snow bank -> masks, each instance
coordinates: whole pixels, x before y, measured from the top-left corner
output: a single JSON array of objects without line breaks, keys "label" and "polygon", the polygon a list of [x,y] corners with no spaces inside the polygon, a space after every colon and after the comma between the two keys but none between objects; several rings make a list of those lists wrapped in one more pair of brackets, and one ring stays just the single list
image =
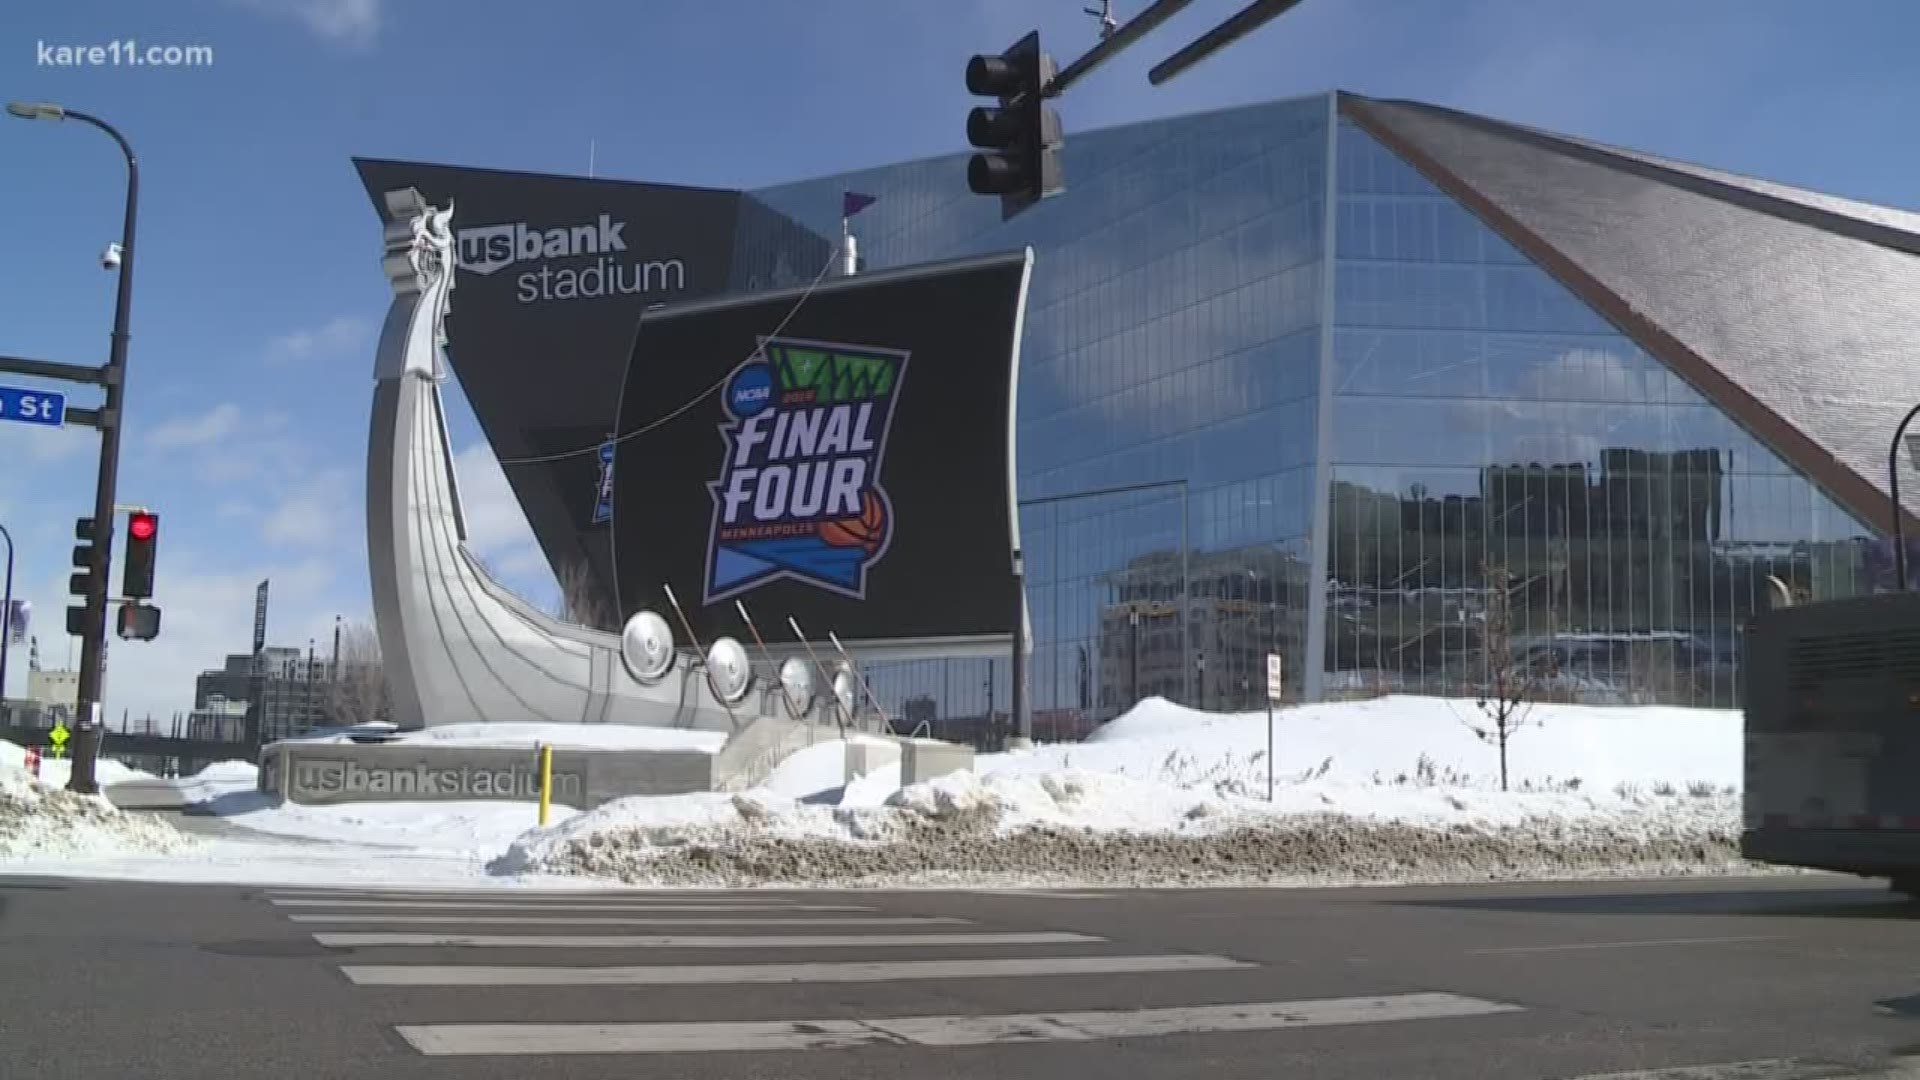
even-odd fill
[{"label": "snow bank", "polygon": [[[814,801],[838,795],[847,783],[845,774],[847,750],[850,745],[891,745],[890,740],[856,735],[842,739],[832,739],[798,750],[782,760],[759,786],[765,790],[785,797]],[[899,788],[898,767],[896,763],[892,768],[893,781],[888,793]],[[843,797],[829,800],[845,803]]]},{"label": "snow bank", "polygon": [[164,821],[143,815],[122,813],[103,797],[77,794],[34,778],[24,770],[12,764],[0,763],[0,861],[0,867],[15,859],[66,858],[136,854],[163,854],[187,848],[191,841]]},{"label": "snow bank", "polygon": [[843,807],[873,807],[882,805],[902,788],[903,774],[902,764],[895,761],[849,783],[842,793],[838,804]]},{"label": "snow bank", "polygon": [[1390,697],[1281,710],[1274,718],[1273,801],[1267,801],[1266,713],[1208,714],[1152,698],[1082,742],[979,757],[976,771],[901,790],[897,764],[846,785],[836,806],[818,805],[844,752],[840,743],[810,748],[783,765],[765,789],[743,794],[620,800],[554,828],[526,833],[492,867],[496,872],[573,874],[660,885],[1003,883],[1036,884],[1348,883],[1724,871],[1746,867],[1737,856],[1742,734],[1738,712],[1538,705],[1510,744],[1510,791],[1498,791],[1498,754],[1468,727],[1485,721],[1472,701]]},{"label": "snow bank", "polygon": [[544,743],[559,749],[675,749],[717,752],[728,737],[722,732],[650,727],[637,725],[533,722],[474,722],[439,726],[413,731],[397,731],[390,725],[364,725],[355,729],[330,730],[304,737],[298,741],[333,743],[350,742],[356,736],[383,736],[392,743],[474,747],[532,748]]},{"label": "snow bank", "polygon": [[[96,761],[95,775],[96,783],[101,786],[136,781],[156,779],[152,775],[103,757]],[[64,788],[70,777],[72,761],[68,758],[56,758],[47,754],[45,746],[42,746],[42,758],[39,779],[48,786]],[[25,748],[5,740],[0,740],[0,769],[10,768],[24,771]]]},{"label": "snow bank", "polygon": [[256,793],[258,786],[258,766],[247,761],[232,760],[209,765],[196,774],[173,781],[188,804],[207,804],[226,799]]},{"label": "snow bank", "polygon": [[[1739,712],[1660,707],[1602,707],[1540,704],[1527,714],[1527,726],[1512,734],[1509,749],[1510,785],[1519,790],[1613,791],[1617,788],[1737,789],[1742,777],[1742,730]],[[1485,718],[1471,700],[1391,696],[1371,701],[1318,704],[1278,710],[1274,715],[1274,772],[1277,780],[1309,778],[1345,781],[1356,787],[1424,785],[1479,789],[1498,785],[1498,750],[1477,738],[1467,724],[1485,725]],[[1096,770],[1180,786],[1202,786],[1265,798],[1266,713],[1208,714],[1152,698],[1094,732],[1084,744],[1048,744],[1020,754],[982,756],[978,767],[985,773],[1043,773],[1063,768]]]},{"label": "snow bank", "polygon": [[901,790],[879,807],[805,806],[766,791],[618,800],[554,828],[530,831],[489,867],[495,874],[575,874],[641,885],[723,887],[773,884],[899,886],[965,882],[976,885],[1056,885],[1331,884],[1728,871],[1737,868],[1737,803],[1727,794],[1585,797],[1545,793],[1509,794],[1499,813],[1463,814],[1439,795],[1409,818],[1391,819],[1273,807],[1235,796],[1080,770],[1038,774],[958,774]]}]

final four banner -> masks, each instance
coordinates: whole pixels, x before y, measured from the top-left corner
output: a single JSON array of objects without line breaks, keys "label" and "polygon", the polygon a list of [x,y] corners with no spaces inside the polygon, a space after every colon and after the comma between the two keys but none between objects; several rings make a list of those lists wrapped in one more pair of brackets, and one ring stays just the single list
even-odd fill
[{"label": "final four banner", "polygon": [[1017,528],[1012,437],[1018,336],[1030,262],[1021,252],[829,280],[816,287],[678,305],[646,312],[640,323],[621,399],[613,480],[613,553],[622,613],[667,607],[663,586],[672,586],[700,639],[745,634],[734,601],[743,601],[768,640],[791,640],[790,615],[811,640],[834,633],[845,642],[952,649],[1003,645],[1011,639],[1018,599],[1012,556]]},{"label": "final four banner", "polygon": [[388,191],[416,188],[435,206],[451,205],[459,271],[446,323],[448,359],[493,451],[506,462],[505,474],[549,562],[565,571],[585,570],[596,592],[614,592],[606,541],[608,463],[590,450],[613,424],[636,321],[646,307],[810,281],[837,247],[839,229],[818,235],[738,191],[494,170],[379,159],[354,160],[376,212]]}]

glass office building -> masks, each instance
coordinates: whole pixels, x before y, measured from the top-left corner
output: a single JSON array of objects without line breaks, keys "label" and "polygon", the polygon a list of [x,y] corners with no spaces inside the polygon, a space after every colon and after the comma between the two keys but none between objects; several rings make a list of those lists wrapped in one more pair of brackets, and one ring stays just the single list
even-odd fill
[{"label": "glass office building", "polygon": [[[1653,289],[1751,291],[1736,271],[1671,282],[1652,272],[1708,244],[1718,259],[1761,264],[1788,254],[1758,244],[1774,229],[1822,233],[1816,255],[1842,261],[1852,248],[1899,249],[1864,225],[1913,240],[1917,217],[1421,106],[1328,95],[1069,135],[1064,192],[1003,224],[995,201],[966,191],[963,154],[746,193],[787,219],[832,236],[844,190],[878,196],[855,228],[868,267],[891,266],[1030,243],[1037,254],[1020,381],[1019,462],[1034,655],[1030,674],[1036,735],[1072,734],[1153,693],[1207,708],[1254,708],[1265,698],[1265,655],[1280,653],[1288,696],[1307,699],[1385,692],[1472,694],[1507,656],[1537,675],[1541,693],[1580,701],[1736,705],[1742,624],[1783,590],[1802,598],[1844,597],[1886,584],[1884,480],[1859,444],[1780,387],[1777,372],[1834,361],[1811,353],[1825,337],[1858,334],[1803,298],[1718,341],[1695,311],[1678,327],[1661,326]],[[871,674],[890,710],[955,736],[1007,709],[1006,664],[952,660],[881,665]],[[1877,356],[1854,403],[1891,433],[1876,391],[1916,381]],[[1756,332],[1787,340],[1760,358],[1745,340]],[[1624,297],[1622,317],[1592,296]]]},{"label": "glass office building", "polygon": [[[846,192],[876,197],[851,223],[869,270],[1031,245],[1036,254],[1021,360],[1017,430],[1024,562],[1034,646],[1029,681],[1037,737],[1073,736],[1151,694],[1210,709],[1258,708],[1273,653],[1291,700],[1392,692],[1475,694],[1495,667],[1524,669],[1542,694],[1583,701],[1737,705],[1743,625],[1769,603],[1885,589],[1893,580],[1887,440],[1920,390],[1920,216],[1420,104],[1328,94],[1069,135],[1063,192],[1003,222],[997,200],[968,192],[963,153],[743,192],[361,160],[369,195],[408,186],[459,206],[478,242],[527,228],[629,220],[624,237],[674,294],[547,300],[536,261],[464,257],[449,358],[498,455],[531,459],[508,476],[554,566],[578,560],[604,580],[608,547],[593,458],[560,452],[605,436],[638,314],[648,302],[807,283],[836,258]],[[949,738],[989,737],[1007,724],[1009,663],[954,659],[874,665],[871,680],[890,713]],[[524,392],[536,362],[546,390]]]}]

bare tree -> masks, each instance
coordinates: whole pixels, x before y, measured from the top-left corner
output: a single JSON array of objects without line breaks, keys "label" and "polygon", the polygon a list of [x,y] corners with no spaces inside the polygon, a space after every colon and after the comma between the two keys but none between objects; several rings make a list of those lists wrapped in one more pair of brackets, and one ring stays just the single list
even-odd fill
[{"label": "bare tree", "polygon": [[339,662],[328,685],[326,710],[332,724],[344,726],[388,719],[391,715],[391,694],[384,670],[377,633],[371,625],[356,622],[343,625],[340,637]]},{"label": "bare tree", "polygon": [[584,561],[575,559],[561,562],[555,577],[559,588],[559,602],[550,614],[562,621],[599,629],[611,629],[618,620],[612,600],[599,588]]},{"label": "bare tree", "polygon": [[1544,660],[1514,648],[1511,575],[1505,567],[1496,565],[1483,569],[1487,595],[1482,635],[1485,672],[1475,702],[1485,719],[1481,722],[1466,721],[1468,728],[1483,742],[1498,748],[1501,791],[1509,788],[1509,743],[1514,733],[1529,725],[1533,705],[1543,683],[1555,676],[1556,660],[1550,653]]}]

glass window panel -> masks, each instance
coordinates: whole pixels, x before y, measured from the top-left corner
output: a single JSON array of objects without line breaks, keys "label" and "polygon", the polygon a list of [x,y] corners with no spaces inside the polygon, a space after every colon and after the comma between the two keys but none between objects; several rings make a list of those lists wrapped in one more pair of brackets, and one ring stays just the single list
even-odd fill
[{"label": "glass window panel", "polygon": [[[1482,563],[1492,557],[1539,581],[1520,597],[1526,626],[1562,629],[1558,656],[1594,699],[1735,705],[1739,625],[1762,604],[1769,572],[1820,598],[1888,585],[1884,542],[1481,222],[1356,128],[1340,123],[1330,442],[1337,489],[1315,507],[1322,269],[1325,98],[1217,113],[1204,124],[1164,122],[1078,136],[1069,147],[1081,194],[1002,225],[992,201],[957,196],[955,164],[866,171],[753,193],[767,225],[742,227],[741,282],[835,233],[838,195],[849,187],[881,196],[866,247],[871,266],[897,266],[1031,242],[1039,252],[1026,337],[1019,434],[1023,496],[1183,476],[1196,483],[1194,553],[1206,545],[1230,565],[1244,547],[1286,582],[1279,629],[1292,673],[1303,671],[1307,597],[1326,591],[1329,687],[1387,685],[1462,692],[1479,665],[1470,629],[1486,594]],[[1053,520],[1022,510],[1032,542],[1062,545],[1036,557],[1034,571],[1063,583],[1036,597],[1036,700],[1076,707],[1078,646],[1097,656],[1098,710],[1108,717],[1132,700],[1117,674],[1127,648],[1115,574],[1133,560],[1161,560],[1144,578],[1169,597],[1179,543],[1178,499],[1141,496],[1062,505]],[[893,666],[874,682],[887,700],[933,695],[943,718],[980,714],[989,664],[970,661]],[[1149,643],[1141,684],[1176,691],[1186,663],[1173,626]],[[1307,580],[1312,514],[1329,514],[1329,567],[1338,587]],[[1635,635],[1652,627],[1685,644],[1654,647]],[[1222,646],[1221,663],[1256,661]],[[1003,663],[993,697],[1007,701]]]},{"label": "glass window panel", "polygon": [[1553,649],[1582,692],[1596,699],[1736,706],[1739,626],[1764,603],[1765,575],[1774,574],[1815,596],[1847,596],[1875,582],[1859,553],[1883,543],[1783,460],[1479,222],[1354,129],[1342,129],[1340,227],[1362,233],[1342,241],[1336,273],[1332,447],[1336,483],[1324,512],[1330,515],[1327,685],[1354,689],[1361,680],[1458,687],[1481,666],[1471,635],[1452,630],[1484,596],[1483,561],[1504,563],[1533,582],[1518,600],[1523,625],[1565,632]]}]

